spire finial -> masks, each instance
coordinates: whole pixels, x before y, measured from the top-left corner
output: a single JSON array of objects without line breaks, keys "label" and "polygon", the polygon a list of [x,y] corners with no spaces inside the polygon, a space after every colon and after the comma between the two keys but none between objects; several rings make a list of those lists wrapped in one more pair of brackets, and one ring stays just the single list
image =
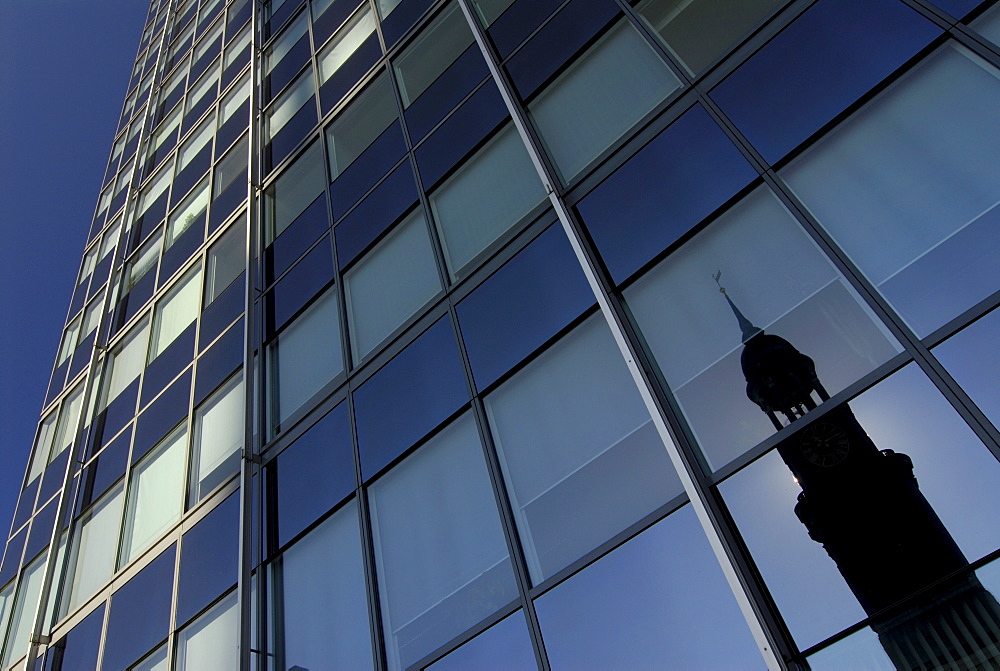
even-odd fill
[{"label": "spire finial", "polygon": [[742,333],[742,342],[746,343],[753,337],[763,331],[757,327],[744,316],[728,295],[726,289],[721,283],[722,270],[718,270],[713,277],[719,287],[720,292],[724,295],[731,309],[736,317]]}]

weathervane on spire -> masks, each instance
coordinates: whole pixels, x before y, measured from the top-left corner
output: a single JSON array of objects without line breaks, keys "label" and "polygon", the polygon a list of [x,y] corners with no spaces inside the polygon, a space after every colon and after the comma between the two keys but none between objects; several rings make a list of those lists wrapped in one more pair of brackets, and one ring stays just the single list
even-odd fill
[{"label": "weathervane on spire", "polygon": [[751,338],[763,332],[746,318],[728,295],[726,289],[721,283],[722,270],[720,270],[712,275],[719,288],[720,292],[724,295],[731,309],[736,317],[742,333],[742,342],[747,343]]}]

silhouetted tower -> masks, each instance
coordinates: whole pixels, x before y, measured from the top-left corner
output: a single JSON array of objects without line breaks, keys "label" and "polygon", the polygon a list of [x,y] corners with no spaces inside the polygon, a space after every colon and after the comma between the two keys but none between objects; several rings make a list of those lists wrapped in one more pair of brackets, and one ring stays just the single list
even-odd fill
[{"label": "silhouetted tower", "polygon": [[[777,451],[802,488],[793,511],[815,541],[822,544],[871,620],[873,629],[897,669],[1000,669],[1000,605],[971,572],[955,576],[969,566],[966,558],[920,490],[908,455],[876,447],[847,404],[842,403],[778,444]],[[757,328],[741,313],[720,283],[720,288],[737,319],[742,333],[741,367],[747,383],[746,394],[767,415],[777,430],[798,420],[830,398],[818,377],[813,359],[795,349],[787,340]]]}]

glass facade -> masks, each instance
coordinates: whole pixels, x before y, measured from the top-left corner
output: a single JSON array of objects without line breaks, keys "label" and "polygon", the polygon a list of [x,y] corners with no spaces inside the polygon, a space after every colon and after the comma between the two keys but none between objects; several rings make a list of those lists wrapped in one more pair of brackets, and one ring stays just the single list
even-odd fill
[{"label": "glass facade", "polygon": [[997,392],[1000,214],[1000,4],[970,0],[220,0],[153,0],[148,14],[0,570],[0,671],[431,669],[987,669],[1000,667],[1000,397]]}]

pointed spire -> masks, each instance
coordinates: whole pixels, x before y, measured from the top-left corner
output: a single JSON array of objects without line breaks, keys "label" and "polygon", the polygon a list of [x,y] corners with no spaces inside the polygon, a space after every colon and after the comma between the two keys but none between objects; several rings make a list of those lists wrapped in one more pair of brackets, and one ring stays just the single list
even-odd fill
[{"label": "pointed spire", "polygon": [[722,274],[721,270],[716,272],[713,277],[719,287],[720,292],[724,295],[731,309],[736,317],[742,333],[742,342],[745,344],[756,335],[763,331],[757,327],[744,316],[728,295],[726,290],[721,284],[720,279]]}]

